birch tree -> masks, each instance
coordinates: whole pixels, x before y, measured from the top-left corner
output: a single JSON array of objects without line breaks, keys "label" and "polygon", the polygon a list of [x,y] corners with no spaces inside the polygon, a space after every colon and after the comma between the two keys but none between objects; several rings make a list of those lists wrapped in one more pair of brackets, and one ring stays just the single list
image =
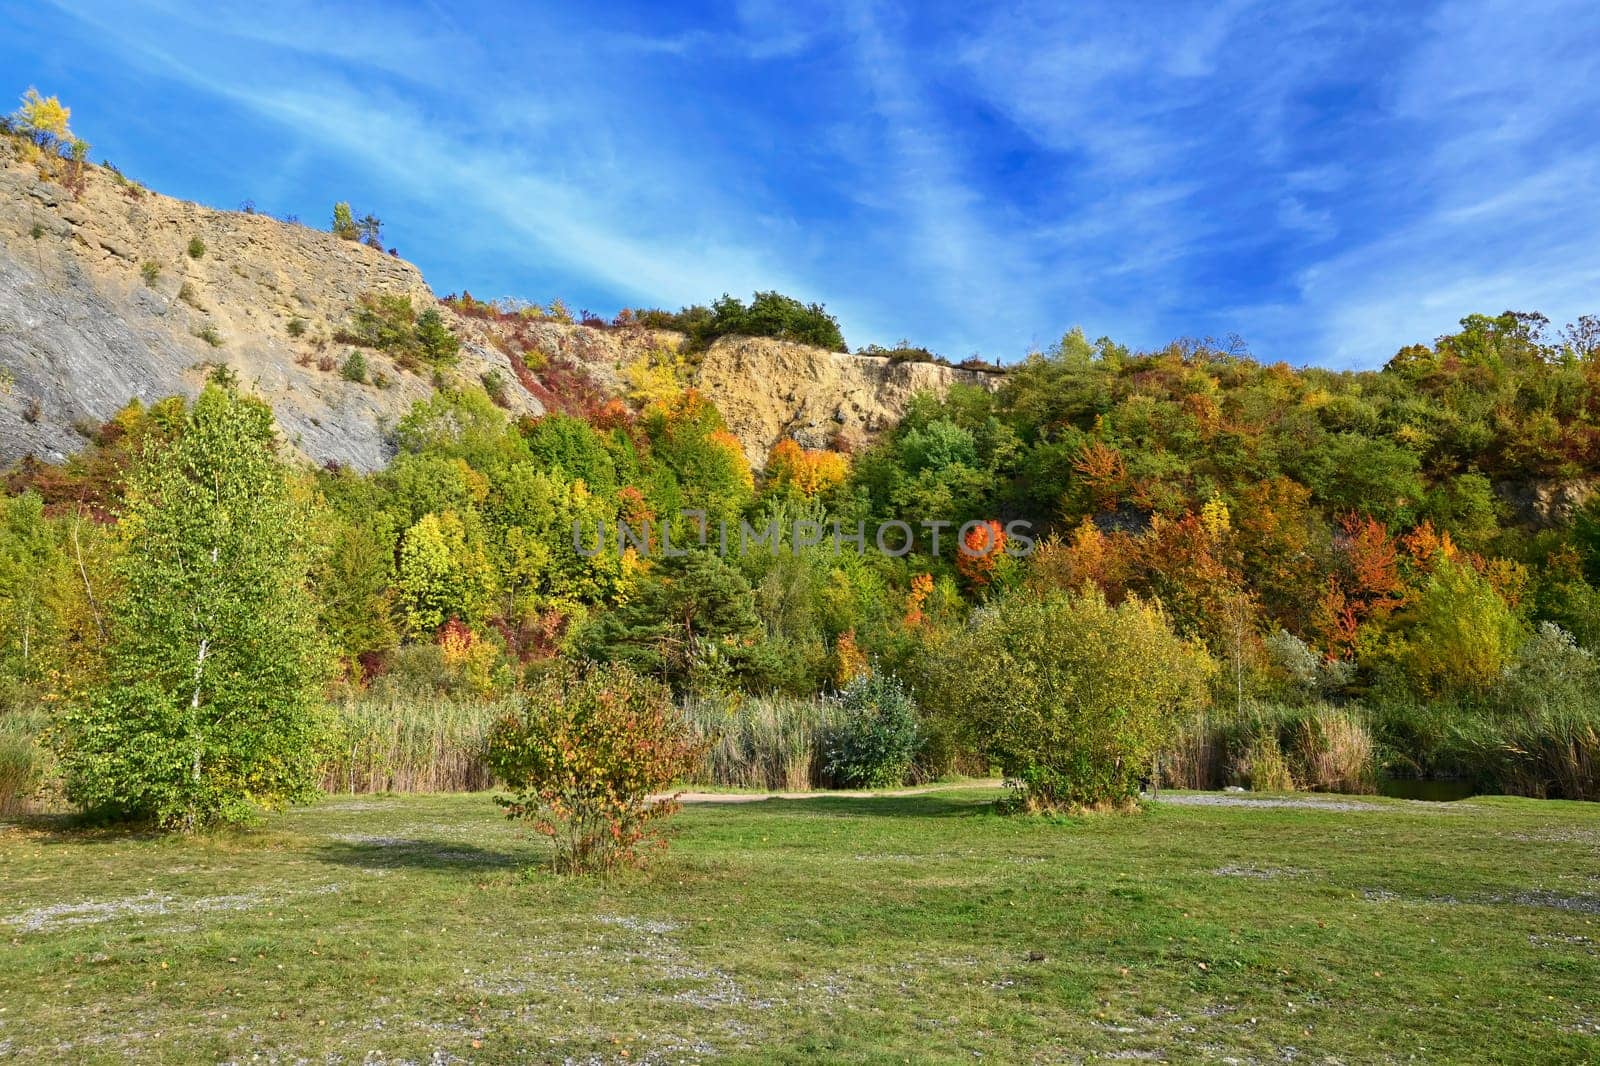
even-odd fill
[{"label": "birch tree", "polygon": [[122,543],[118,596],[109,609],[111,632],[106,681],[65,713],[62,754],[71,798],[84,809],[190,831],[216,824],[247,822],[259,808],[279,806],[313,791],[318,733],[316,687],[328,660],[319,647],[305,577],[307,567],[285,465],[275,455],[273,419],[267,406],[214,384],[203,391],[176,441],[149,449],[129,481],[126,506],[117,530]]}]

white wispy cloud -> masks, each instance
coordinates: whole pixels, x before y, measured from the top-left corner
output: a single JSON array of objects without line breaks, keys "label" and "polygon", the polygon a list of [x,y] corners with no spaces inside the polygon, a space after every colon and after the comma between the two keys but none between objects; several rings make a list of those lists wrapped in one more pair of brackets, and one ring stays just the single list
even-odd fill
[{"label": "white wispy cloud", "polygon": [[[708,182],[698,203],[672,203],[674,190],[695,188],[691,177],[669,172],[678,161],[654,155],[655,171],[617,157],[603,137],[581,136],[601,102],[589,100],[552,127],[532,118],[549,110],[515,103],[523,94],[515,88],[467,83],[427,111],[401,87],[361,77],[363,69],[402,69],[409,77],[424,60],[437,66],[439,55],[412,56],[397,43],[429,39],[418,24],[371,8],[359,16],[362,46],[352,49],[335,43],[344,35],[297,36],[294,51],[312,50],[357,70],[310,68],[286,79],[278,65],[241,63],[244,52],[280,48],[283,35],[222,14],[215,22],[187,10],[176,23],[128,21],[124,5],[64,4],[154,70],[290,128],[309,141],[361,164],[413,200],[430,203],[459,226],[453,239],[476,239],[484,255],[505,254],[509,246],[635,299],[669,302],[698,302],[752,277],[774,287],[804,288],[774,263],[775,251],[711,223],[717,208]],[[465,122],[446,117],[493,99],[503,121],[520,123],[521,141],[484,136],[483,112],[469,113]],[[179,52],[168,44],[176,27],[211,40],[209,53]],[[692,249],[683,247],[685,232],[670,225],[687,223],[696,241]]]},{"label": "white wispy cloud", "polygon": [[1468,312],[1536,308],[1563,322],[1600,303],[1600,160],[1592,118],[1600,106],[1600,6],[1569,0],[1529,7],[1504,0],[1450,0],[1400,8],[1373,0],[1161,0],[1141,6],[1027,0],[1001,7],[737,0],[724,19],[602,0],[603,8],[521,10],[370,0],[260,5],[56,0],[70,16],[61,51],[87,43],[133,71],[183,87],[172,107],[203,97],[282,130],[289,146],[257,189],[316,182],[330,165],[394,207],[402,244],[444,289],[493,276],[538,299],[579,290],[598,300],[676,304],[771,287],[830,304],[856,343],[910,338],[948,353],[1016,356],[1074,324],[1145,346],[1182,334],[1243,333],[1262,357],[1375,366],[1402,344],[1431,337]]},{"label": "white wispy cloud", "polygon": [[[849,5],[846,15],[854,62],[867,89],[866,102],[876,136],[869,135],[867,156],[852,161],[861,186],[890,220],[876,236],[883,245],[896,247],[901,269],[920,284],[927,298],[922,306],[936,318],[955,308],[964,313],[942,324],[946,335],[957,337],[954,355],[963,356],[982,343],[985,327],[1005,319],[1013,331],[1036,319],[1041,307],[1030,283],[1036,272],[1027,259],[1032,249],[1017,239],[986,206],[984,194],[967,173],[968,161],[955,145],[949,127],[927,96],[918,59],[903,41],[903,27],[885,24],[887,19],[870,3]],[[915,331],[910,323],[902,328],[907,335]]]},{"label": "white wispy cloud", "polygon": [[1600,227],[1600,156],[1593,139],[1593,116],[1600,101],[1600,56],[1578,44],[1600,35],[1600,10],[1587,3],[1552,4],[1530,19],[1525,6],[1484,0],[1441,7],[1421,28],[1420,44],[1397,70],[1389,92],[1393,116],[1410,134],[1404,149],[1380,161],[1382,178],[1420,194],[1370,238],[1307,263],[1296,273],[1296,303],[1306,347],[1320,360],[1339,365],[1373,365],[1405,343],[1449,331],[1465,313],[1541,309],[1559,324],[1600,307],[1600,249],[1591,237]]},{"label": "white wispy cloud", "polygon": [[1582,237],[1600,222],[1594,179],[1593,115],[1600,95],[1596,53],[1578,42],[1595,40],[1600,8],[1572,3],[1535,11],[1495,0],[1442,4],[1428,19],[1384,8],[1302,3],[1162,4],[1133,19],[1098,6],[1028,6],[1018,15],[985,19],[961,56],[978,90],[1063,163],[1064,186],[1075,190],[1037,240],[1058,245],[1078,276],[1055,288],[1065,315],[1099,306],[1116,332],[1150,343],[1171,332],[1243,331],[1262,355],[1373,366],[1403,344],[1442,332],[1467,312],[1543,307],[1559,320],[1593,306],[1600,251]]}]

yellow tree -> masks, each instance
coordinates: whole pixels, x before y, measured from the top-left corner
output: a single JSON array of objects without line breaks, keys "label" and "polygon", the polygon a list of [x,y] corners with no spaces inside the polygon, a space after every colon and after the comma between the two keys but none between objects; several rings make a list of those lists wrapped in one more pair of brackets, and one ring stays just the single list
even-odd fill
[{"label": "yellow tree", "polygon": [[809,498],[843,483],[849,477],[849,458],[841,453],[829,450],[815,450],[805,449],[792,439],[785,438],[772,447],[765,470],[768,483],[780,487],[789,486]]},{"label": "yellow tree", "polygon": [[408,530],[401,545],[398,586],[400,610],[410,632],[418,636],[430,634],[451,618],[459,618],[469,626],[481,625],[494,593],[494,572],[483,550],[480,538],[453,510],[426,514]]},{"label": "yellow tree", "polygon": [[357,240],[360,235],[360,230],[354,218],[348,202],[338,202],[334,205],[331,232],[345,240]]},{"label": "yellow tree", "polygon": [[624,376],[629,386],[629,397],[640,407],[656,404],[669,409],[683,392],[683,380],[688,373],[687,362],[675,352],[659,347],[625,368]]},{"label": "yellow tree", "polygon": [[69,128],[70,110],[55,96],[43,97],[36,88],[30,87],[24,95],[20,109],[12,118],[18,127],[42,147],[47,148],[75,140]]}]

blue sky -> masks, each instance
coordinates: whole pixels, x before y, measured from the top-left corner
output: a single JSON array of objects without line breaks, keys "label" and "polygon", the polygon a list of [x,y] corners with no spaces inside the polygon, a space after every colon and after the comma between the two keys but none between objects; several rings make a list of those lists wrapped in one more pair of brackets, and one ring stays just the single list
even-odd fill
[{"label": "blue sky", "polygon": [[435,290],[565,301],[609,315],[620,305],[676,306],[770,287],[829,305],[854,345],[907,338],[948,355],[1014,359],[1075,325],[1140,347],[1186,336],[1240,334],[1259,358],[1342,367],[1379,365],[1402,344],[1434,337],[1470,311],[1543,310],[1557,325],[1600,308],[1600,11],[1594,2],[1467,0],[1439,4],[1215,0],[1202,3],[806,4],[501,3],[0,2],[0,67],[16,95],[31,84],[73,106],[75,130],[130,175],[172,195],[325,222],[335,198],[385,219],[388,242],[421,267]]}]

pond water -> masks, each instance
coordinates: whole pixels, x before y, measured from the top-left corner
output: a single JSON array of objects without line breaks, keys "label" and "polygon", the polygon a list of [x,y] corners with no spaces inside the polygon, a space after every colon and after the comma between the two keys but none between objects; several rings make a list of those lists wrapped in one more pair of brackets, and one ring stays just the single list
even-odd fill
[{"label": "pond water", "polygon": [[1381,778],[1378,783],[1379,794],[1392,797],[1439,802],[1449,802],[1463,799],[1478,794],[1471,781],[1455,779]]}]

